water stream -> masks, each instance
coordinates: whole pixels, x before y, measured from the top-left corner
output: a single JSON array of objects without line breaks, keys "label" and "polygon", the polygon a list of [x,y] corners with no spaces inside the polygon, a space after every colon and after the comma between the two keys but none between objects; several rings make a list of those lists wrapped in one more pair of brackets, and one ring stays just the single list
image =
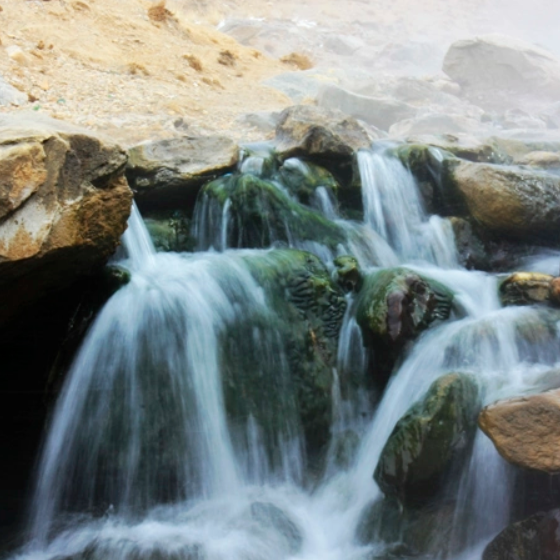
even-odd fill
[{"label": "water stream", "polygon": [[[193,254],[156,253],[137,211],[133,211],[123,241],[128,257],[122,264],[132,272],[131,282],[114,294],[99,314],[67,376],[44,447],[30,516],[29,543],[16,557],[38,559],[131,560],[366,560],[382,553],[385,543],[360,544],[355,535],[367,507],[382,497],[372,475],[384,445],[397,421],[439,376],[452,370],[476,375],[485,404],[506,396],[539,390],[542,375],[560,364],[559,314],[531,307],[502,308],[497,297],[496,277],[459,268],[451,230],[446,220],[426,214],[412,176],[397,160],[377,151],[360,153],[365,215],[363,224],[341,219],[329,190],[319,187],[311,204],[349,234],[347,244],[334,250],[292,238],[291,246],[311,250],[331,266],[334,256],[353,251],[363,267],[385,267],[403,263],[454,290],[457,311],[451,319],[425,332],[408,353],[381,396],[359,387],[367,373],[368,359],[356,320],[353,298],[348,295],[331,390],[333,403],[332,440],[349,430],[360,440],[356,451],[344,466],[328,455],[325,470],[310,477],[300,417],[292,410],[290,365],[282,332],[276,328],[270,296],[251,271],[253,259],[273,259],[268,250],[231,250],[228,236],[229,200],[221,208],[200,199],[195,230],[200,251]],[[469,464],[464,465],[453,513],[464,534],[461,559],[478,560],[482,546],[509,522],[510,470],[483,434],[479,432]],[[285,396],[283,414],[269,431],[251,414],[245,424],[232,426],[226,412],[221,351],[229,328],[245,329],[243,351],[258,357],[263,376],[275,376],[271,391]],[[340,382],[351,372],[358,381],[354,391],[342,391]],[[254,159],[244,165],[247,172],[261,173],[262,163]],[[538,339],[527,335],[533,327],[548,334]]]}]

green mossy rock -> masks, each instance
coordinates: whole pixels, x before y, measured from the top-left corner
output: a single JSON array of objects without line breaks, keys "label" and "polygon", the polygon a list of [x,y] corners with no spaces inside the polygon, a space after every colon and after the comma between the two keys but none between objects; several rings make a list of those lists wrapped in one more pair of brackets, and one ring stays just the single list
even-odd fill
[{"label": "green mossy rock", "polygon": [[457,373],[451,373],[440,378],[432,384],[423,399],[411,407],[408,411],[397,423],[383,450],[374,474],[375,480],[386,495],[395,497],[401,503],[409,505],[422,505],[432,499],[441,489],[453,466],[466,459],[476,430],[476,421],[479,408],[478,388],[473,376]]},{"label": "green mossy rock", "polygon": [[174,211],[172,212],[162,213],[146,218],[144,221],[156,250],[161,251],[184,252],[193,250],[195,243],[190,234],[190,221],[184,213],[180,211]]},{"label": "green mossy rock", "polygon": [[324,187],[336,194],[339,186],[337,181],[329,171],[322,167],[309,161],[305,161],[295,158],[290,158],[284,161],[278,172],[278,178],[289,190],[293,194],[304,204],[310,204],[313,195],[318,187]]},{"label": "green mossy rock", "polygon": [[346,291],[358,291],[361,289],[363,282],[363,274],[356,258],[350,255],[343,255],[338,257],[333,261],[336,268],[335,279],[342,288]]},{"label": "green mossy rock", "polygon": [[446,320],[449,316],[453,300],[453,293],[441,283],[404,268],[382,270],[368,275],[364,280],[364,284],[358,296],[357,320],[366,338],[380,340],[395,347],[402,347],[405,342],[415,338],[432,323],[436,320]]},{"label": "green mossy rock", "polygon": [[289,244],[294,240],[303,241],[317,241],[332,249],[345,241],[345,235],[342,229],[319,213],[301,205],[291,199],[277,186],[268,181],[262,180],[250,174],[240,175],[236,174],[227,176],[212,182],[204,187],[201,195],[217,202],[222,209],[229,199],[228,213],[229,217],[227,233],[229,247],[266,248],[277,242]]},{"label": "green mossy rock", "polygon": [[[279,434],[285,438],[293,437],[296,430],[302,428],[310,457],[317,456],[329,440],[332,415],[331,392],[337,353],[338,336],[347,303],[342,293],[318,258],[306,252],[294,250],[275,250],[258,254],[248,254],[244,258],[250,271],[264,291],[270,310],[269,316],[249,317],[246,324],[236,320],[225,332],[223,341],[224,351],[222,356],[225,400],[228,414],[235,422],[244,424],[250,416],[263,428],[263,440],[270,443],[268,449],[272,461],[276,461],[274,443]],[[255,339],[262,345],[266,344],[277,359],[263,365],[254,354]],[[295,418],[291,424],[286,421]]]}]

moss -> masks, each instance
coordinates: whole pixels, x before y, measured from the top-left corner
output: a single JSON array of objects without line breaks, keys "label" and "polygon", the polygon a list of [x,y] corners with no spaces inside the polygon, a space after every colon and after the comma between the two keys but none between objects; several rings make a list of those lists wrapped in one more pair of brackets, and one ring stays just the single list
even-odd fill
[{"label": "moss", "polygon": [[250,174],[227,176],[208,184],[201,194],[217,201],[222,208],[229,199],[228,243],[229,247],[264,248],[279,242],[291,245],[293,241],[318,241],[333,250],[345,240],[344,232],[338,225],[328,220],[321,214],[297,203],[271,182],[260,179]]},{"label": "moss", "polygon": [[285,160],[278,173],[278,178],[284,186],[304,204],[310,204],[312,198],[317,188],[323,186],[335,194],[338,190],[339,186],[337,181],[329,171],[322,167],[309,161],[305,161],[294,158]]},{"label": "moss", "polygon": [[398,422],[385,445],[374,474],[375,479],[384,493],[397,498],[401,503],[412,504],[424,504],[440,491],[447,475],[454,464],[460,464],[467,457],[476,429],[476,417],[479,411],[478,388],[473,376],[453,372],[437,379],[430,387],[424,398],[411,407]]}]

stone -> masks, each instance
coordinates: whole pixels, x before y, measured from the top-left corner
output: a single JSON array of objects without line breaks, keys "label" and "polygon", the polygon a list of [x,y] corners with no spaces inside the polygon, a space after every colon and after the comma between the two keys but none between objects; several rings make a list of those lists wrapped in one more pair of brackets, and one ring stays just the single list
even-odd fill
[{"label": "stone", "polygon": [[496,236],[528,242],[541,241],[548,244],[557,244],[560,240],[560,177],[547,173],[519,168],[460,161],[450,168],[449,181],[459,197],[463,199],[468,213],[483,230]]},{"label": "stone", "polygon": [[365,121],[380,129],[387,131],[396,122],[407,119],[416,113],[416,109],[407,103],[386,97],[372,97],[354,93],[334,85],[328,85],[323,87],[319,93],[317,100],[319,106],[329,109],[337,109],[351,116]]},{"label": "stone", "polygon": [[467,459],[476,429],[476,418],[479,408],[478,388],[475,379],[469,375],[458,373],[451,373],[438,378],[430,387],[422,399],[411,407],[403,417],[399,420],[385,445],[373,476],[385,495],[397,498],[402,504],[413,505],[425,505],[442,489],[447,477],[454,466],[460,464]]},{"label": "stone", "polygon": [[300,105],[287,108],[281,114],[276,131],[276,149],[281,161],[293,157],[304,156],[322,159],[351,160],[353,153],[360,148],[368,148],[372,141],[368,131],[353,118],[337,110],[305,105]]},{"label": "stone", "polygon": [[560,455],[558,451],[560,444],[560,390],[552,390],[540,394],[515,398],[497,402],[484,408],[480,413],[478,422],[480,427],[492,441],[498,451],[507,461],[523,468],[532,469],[549,473],[560,473]]},{"label": "stone", "polygon": [[560,508],[545,512],[541,512],[508,526],[487,545],[482,556],[482,560],[557,560],[560,547],[560,534],[558,530],[560,526]]},{"label": "stone", "polygon": [[506,106],[515,106],[515,97],[530,95],[534,98],[556,101],[560,93],[560,62],[549,52],[536,46],[517,39],[496,35],[490,35],[459,41],[452,44],[446,54],[443,64],[443,71],[461,86],[463,93],[472,98],[476,98],[478,105],[502,109]]},{"label": "stone", "polygon": [[199,191],[203,184],[235,168],[239,158],[239,146],[230,138],[219,136],[206,136],[194,137],[185,136],[140,144],[129,150],[129,159],[126,172],[130,185],[135,194],[135,198],[141,210],[179,209],[185,211],[192,209]]},{"label": "stone", "polygon": [[560,277],[556,277],[551,280],[549,297],[552,302],[557,305],[560,305]]},{"label": "stone", "polygon": [[36,115],[0,115],[0,285],[2,292],[0,307],[0,323],[6,321],[23,307],[50,293],[68,286],[78,278],[100,267],[115,250],[125,229],[132,202],[132,195],[125,178],[126,152],[118,146],[93,136],[87,131],[60,121]]},{"label": "stone", "polygon": [[553,279],[551,275],[533,272],[516,272],[501,282],[499,289],[500,298],[503,305],[531,305],[537,303],[544,303],[549,301],[551,290],[551,283]]},{"label": "stone", "polygon": [[289,553],[293,555],[297,553],[301,548],[303,543],[303,538],[300,531],[295,523],[279,508],[272,503],[260,502],[255,502],[251,504],[250,509],[252,518],[265,528],[273,529],[278,532],[285,541]]},{"label": "stone", "polygon": [[343,255],[338,257],[334,260],[335,270],[335,279],[342,288],[343,289],[348,292],[352,291],[357,292],[361,289],[363,282],[363,274],[356,258],[350,255]]},{"label": "stone", "polygon": [[451,217],[450,220],[454,235],[459,262],[466,268],[470,270],[490,270],[490,260],[483,242],[474,230],[469,221],[463,218],[455,217]]},{"label": "stone", "polygon": [[533,151],[525,155],[516,162],[522,165],[526,165],[533,167],[547,169],[560,169],[560,155],[559,153],[543,151]]},{"label": "stone", "polygon": [[13,105],[17,106],[27,104],[28,99],[26,94],[16,89],[3,79],[0,74],[0,106],[8,106]]},{"label": "stone", "polygon": [[411,135],[434,134],[469,134],[479,132],[482,128],[479,116],[459,113],[453,114],[445,111],[445,109],[437,108],[437,109],[414,117],[400,121],[391,126],[389,130],[390,137],[395,138],[405,138]]}]

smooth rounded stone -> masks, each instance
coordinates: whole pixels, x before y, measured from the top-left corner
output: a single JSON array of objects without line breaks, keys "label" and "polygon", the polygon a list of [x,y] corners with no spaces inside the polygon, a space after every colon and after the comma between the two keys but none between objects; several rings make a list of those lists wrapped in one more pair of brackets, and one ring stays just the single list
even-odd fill
[{"label": "smooth rounded stone", "polygon": [[8,106],[13,105],[17,106],[24,105],[28,100],[27,95],[14,87],[4,80],[0,74],[0,106]]},{"label": "smooth rounded stone", "polygon": [[338,109],[351,116],[365,121],[380,129],[388,131],[392,124],[415,115],[417,110],[407,103],[386,97],[371,97],[354,93],[334,85],[327,85],[322,88],[317,98],[318,106],[330,109]]},{"label": "smooth rounded stone", "polygon": [[301,156],[313,157],[330,160],[345,160],[350,161],[354,152],[361,148],[369,148],[372,140],[367,130],[353,118],[340,111],[307,105],[300,105],[287,108],[281,114],[276,131],[276,150],[281,160]]},{"label": "smooth rounded stone", "polygon": [[509,462],[524,468],[551,473],[560,473],[560,455],[557,451],[560,447],[560,390],[552,390],[540,394],[515,398],[497,402],[484,408],[480,413],[478,421],[480,427],[492,441],[500,454]]},{"label": "smooth rounded stone", "polygon": [[560,547],[560,533],[558,529],[560,525],[560,509],[555,509],[550,511],[538,513],[530,517],[509,526],[496,536],[486,547],[482,556],[482,560],[557,560]]},{"label": "smooth rounded stone", "polygon": [[479,409],[478,387],[474,378],[470,375],[459,373],[451,373],[441,377],[434,382],[421,400],[412,406],[398,422],[385,445],[373,476],[385,495],[395,497],[401,503],[411,505],[426,504],[440,491],[454,467],[462,464],[466,459],[470,450],[476,429],[476,419]]},{"label": "smooth rounded stone", "polygon": [[135,198],[141,210],[168,209],[178,209],[186,211],[193,207],[197,194],[203,184],[235,168],[239,158],[239,146],[230,138],[218,136],[189,137],[185,136],[140,144],[130,149],[126,173],[130,184],[135,193]]},{"label": "smooth rounded stone", "polygon": [[271,528],[278,532],[285,541],[289,554],[297,554],[301,549],[303,542],[303,538],[301,533],[296,524],[278,507],[271,503],[263,502],[255,502],[250,505],[251,516],[260,524],[266,528]]},{"label": "smooth rounded stone", "polygon": [[37,115],[0,115],[0,284],[2,291],[2,301],[0,307],[0,323],[7,320],[22,308],[48,293],[68,286],[78,278],[103,265],[116,248],[125,229],[132,202],[132,194],[124,176],[126,154],[122,148],[93,136],[87,131],[63,122]]},{"label": "smooth rounded stone", "polygon": [[529,305],[537,303],[544,303],[549,301],[551,290],[551,283],[553,279],[551,275],[533,272],[516,272],[508,277],[500,283],[499,291],[500,299],[503,305]]},{"label": "smooth rounded stone", "polygon": [[498,35],[488,35],[453,43],[448,50],[443,63],[443,70],[451,78],[461,85],[462,91],[469,96],[477,96],[477,103],[500,108],[515,105],[515,96],[531,94],[535,99],[548,99],[556,101],[560,93],[560,63],[550,52],[520,40]]},{"label": "smooth rounded stone", "polygon": [[541,172],[518,168],[468,162],[458,160],[449,170],[449,188],[454,189],[464,201],[469,214],[483,229],[492,234],[527,242],[539,240],[552,245],[560,241],[560,177]]}]

